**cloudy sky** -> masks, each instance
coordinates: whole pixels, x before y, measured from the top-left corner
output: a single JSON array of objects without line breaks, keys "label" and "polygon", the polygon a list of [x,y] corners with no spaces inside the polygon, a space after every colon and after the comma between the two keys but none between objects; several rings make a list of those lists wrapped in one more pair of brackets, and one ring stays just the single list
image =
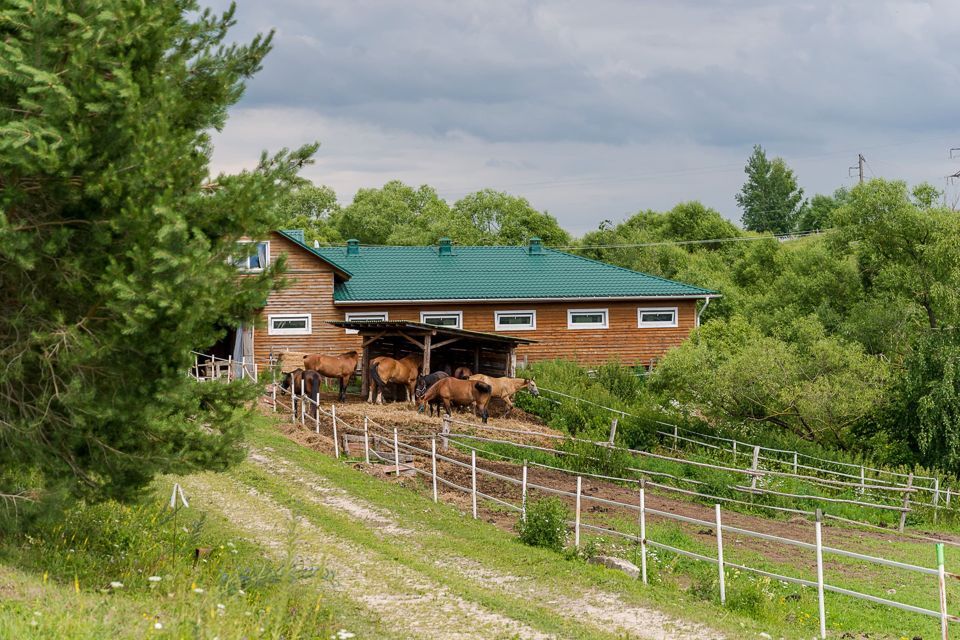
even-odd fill
[{"label": "cloudy sky", "polygon": [[680,201],[698,199],[733,219],[740,219],[733,197],[743,183],[743,165],[754,143],[788,160],[809,195],[853,183],[847,172],[861,151],[868,161],[867,174],[947,185],[944,176],[960,170],[960,159],[949,160],[949,148],[960,147],[960,73],[956,55],[960,4],[954,0],[906,1],[764,0],[496,1],[238,0],[236,39],[275,29],[275,48],[215,143],[214,169],[230,171],[253,165],[260,152],[317,140],[323,145],[306,177],[334,188],[342,202],[349,202],[357,188],[379,186],[391,179],[434,186],[450,201],[486,186],[522,195],[579,235],[606,219],[619,220],[640,209],[666,209]]}]

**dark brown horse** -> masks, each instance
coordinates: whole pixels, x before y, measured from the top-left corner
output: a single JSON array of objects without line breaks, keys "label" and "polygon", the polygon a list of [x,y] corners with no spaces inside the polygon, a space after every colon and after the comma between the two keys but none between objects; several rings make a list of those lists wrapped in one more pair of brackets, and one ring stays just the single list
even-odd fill
[{"label": "dark brown horse", "polygon": [[383,396],[383,390],[388,384],[395,383],[404,385],[406,392],[406,401],[415,402],[415,387],[422,363],[422,354],[411,354],[399,360],[389,357],[383,356],[375,358],[371,361],[370,370],[371,383],[368,401],[372,403],[375,396],[378,404],[382,404]]},{"label": "dark brown horse", "polygon": [[322,378],[318,372],[311,370],[297,369],[286,374],[280,386],[284,390],[290,390],[293,396],[299,395],[302,389],[305,396],[311,400],[308,404],[309,411],[311,417],[316,417],[319,399],[319,394]]},{"label": "dark brown horse", "polygon": [[[441,379],[450,377],[449,373],[442,371],[438,371],[427,375],[418,375],[415,387],[415,398],[419,401],[430,387]],[[430,415],[433,416],[433,404],[437,405],[437,415],[439,415],[439,404],[442,402],[436,398],[431,406]]]},{"label": "dark brown horse", "polygon": [[321,376],[328,378],[335,378],[339,380],[339,401],[343,403],[346,399],[346,389],[355,372],[359,358],[358,351],[350,351],[337,355],[316,354],[308,355],[303,358],[304,369],[317,371]]},{"label": "dark brown horse", "polygon": [[455,378],[464,380],[469,379],[472,374],[473,374],[470,368],[465,366],[460,366],[455,369],[453,373],[453,377]]},{"label": "dark brown horse", "polygon": [[[487,406],[491,397],[491,386],[484,382],[447,377],[440,380],[430,387],[422,397],[418,411],[422,412],[427,404],[431,405],[430,410],[432,414],[434,404],[442,403],[448,416],[451,415],[451,409],[452,405],[465,406],[474,406],[476,414],[482,417],[482,422],[486,424],[488,417],[488,410]],[[437,409],[439,415],[439,405]]]}]

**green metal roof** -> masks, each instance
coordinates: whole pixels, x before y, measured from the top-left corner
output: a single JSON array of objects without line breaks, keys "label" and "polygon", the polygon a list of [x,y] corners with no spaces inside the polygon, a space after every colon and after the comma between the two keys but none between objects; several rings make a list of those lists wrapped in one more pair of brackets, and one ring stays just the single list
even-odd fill
[{"label": "green metal roof", "polygon": [[634,271],[544,247],[539,253],[532,252],[525,246],[454,246],[450,255],[441,255],[437,246],[362,246],[356,255],[348,255],[347,246],[308,249],[352,276],[335,286],[334,301],[343,303],[448,300],[526,300],[620,298],[699,298],[717,296],[716,292]]},{"label": "green metal roof", "polygon": [[289,229],[291,230],[277,230],[278,234],[289,240],[307,251],[316,255],[329,264],[344,277],[351,277],[353,274],[344,267],[333,260],[319,253],[318,250],[306,244],[305,238],[305,234],[303,230]]}]

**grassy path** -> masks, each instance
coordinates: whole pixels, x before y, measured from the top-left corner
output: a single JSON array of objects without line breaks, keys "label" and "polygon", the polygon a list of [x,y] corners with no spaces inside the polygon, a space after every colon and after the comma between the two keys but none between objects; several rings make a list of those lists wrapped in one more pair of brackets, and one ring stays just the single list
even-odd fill
[{"label": "grassy path", "polygon": [[367,608],[397,637],[450,638],[692,638],[724,637],[702,623],[682,622],[636,597],[636,584],[621,574],[520,545],[496,527],[466,519],[454,508],[436,505],[402,487],[389,485],[301,447],[265,429],[255,433],[250,460],[226,476],[205,475],[186,479],[186,486],[204,508],[221,510],[241,531],[279,554],[291,535],[296,536],[297,553],[304,564],[321,564],[334,572],[333,587],[343,597]]}]

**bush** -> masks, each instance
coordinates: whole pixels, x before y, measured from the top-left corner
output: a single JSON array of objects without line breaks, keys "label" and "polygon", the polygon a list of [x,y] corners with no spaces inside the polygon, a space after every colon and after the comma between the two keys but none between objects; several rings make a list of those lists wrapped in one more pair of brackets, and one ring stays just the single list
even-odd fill
[{"label": "bush", "polygon": [[558,551],[562,551],[565,545],[567,530],[566,522],[569,518],[569,510],[566,504],[557,498],[545,498],[528,503],[526,511],[526,520],[521,519],[517,524],[518,536],[522,542],[531,546],[542,547]]}]

